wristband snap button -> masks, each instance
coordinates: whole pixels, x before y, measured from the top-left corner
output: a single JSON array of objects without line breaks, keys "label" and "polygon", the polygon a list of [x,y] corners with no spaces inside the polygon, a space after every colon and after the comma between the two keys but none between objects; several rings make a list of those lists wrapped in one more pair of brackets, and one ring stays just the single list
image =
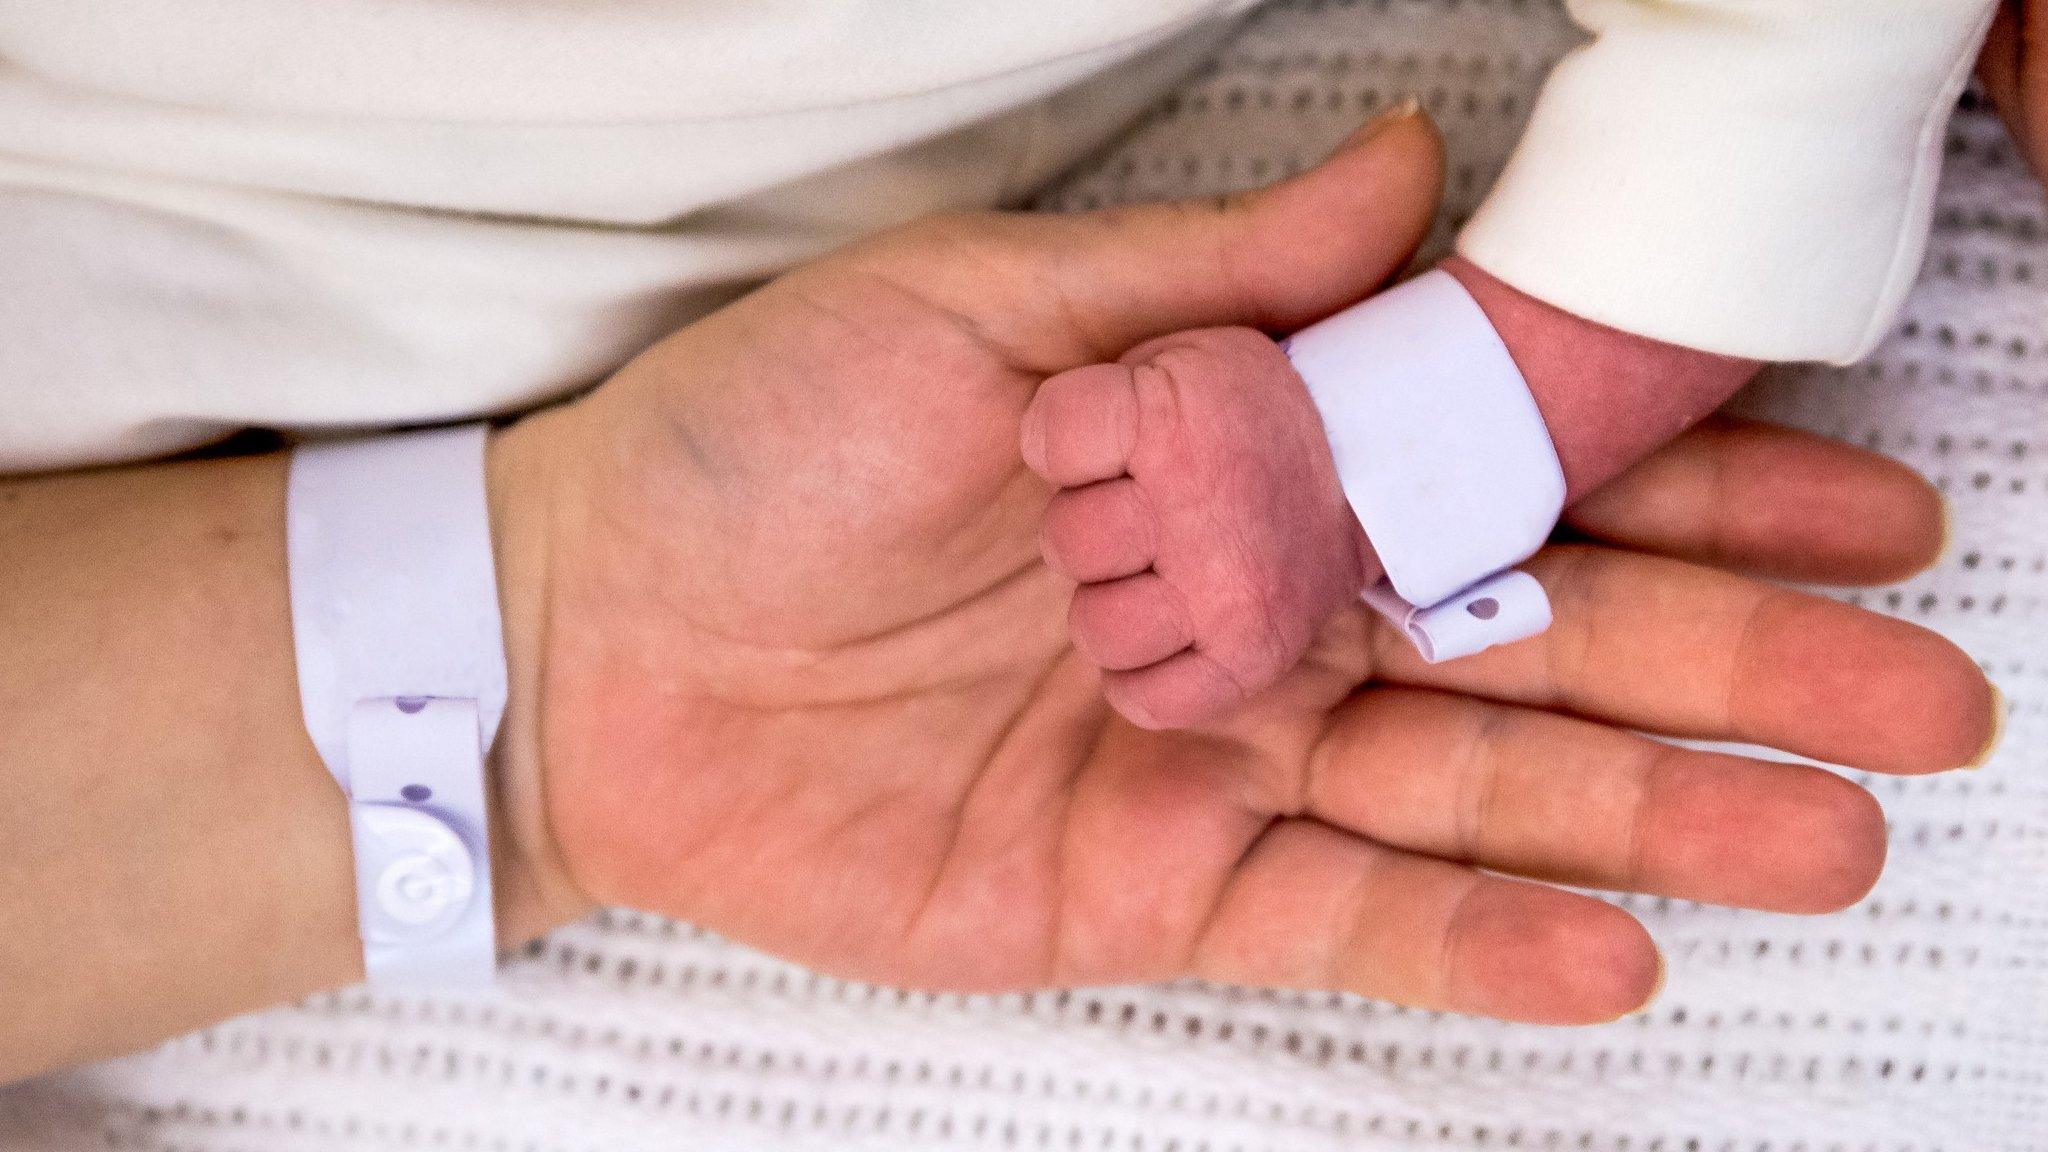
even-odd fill
[{"label": "wristband snap button", "polygon": [[402,923],[417,925],[429,923],[441,916],[457,899],[459,882],[444,862],[424,853],[412,853],[401,857],[386,866],[378,882],[377,895],[382,911]]},{"label": "wristband snap button", "polygon": [[429,812],[401,805],[357,803],[354,825],[359,890],[372,896],[362,906],[364,937],[380,944],[417,943],[441,935],[465,914],[477,889],[474,858],[464,842],[446,823]]}]

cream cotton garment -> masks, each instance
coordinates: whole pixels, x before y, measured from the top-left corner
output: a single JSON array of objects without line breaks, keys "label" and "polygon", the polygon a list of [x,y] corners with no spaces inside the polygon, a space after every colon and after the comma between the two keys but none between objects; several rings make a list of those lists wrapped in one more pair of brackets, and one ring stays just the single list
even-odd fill
[{"label": "cream cotton garment", "polygon": [[[180,451],[251,424],[307,433],[514,412],[591,383],[657,337],[765,275],[859,234],[932,209],[1012,200],[1098,145],[1180,74],[1250,0],[524,0],[73,0],[0,3],[0,472],[105,462]],[[1598,35],[1553,80],[1504,186],[1464,239],[1468,255],[1511,283],[1591,319],[1677,343],[1766,360],[1845,360],[1866,352],[1891,318],[1920,261],[1941,131],[1994,0],[1572,0],[1570,11]],[[1352,4],[1387,15],[1414,0]]]},{"label": "cream cotton garment", "polygon": [[1556,67],[1502,182],[1459,242],[1462,253],[1512,285],[1585,318],[1678,345],[1759,360],[1846,363],[1866,355],[1888,330],[1922,263],[1946,125],[1997,8],[1997,0],[1566,0],[1565,8],[1596,37]]},{"label": "cream cotton garment", "polygon": [[582,0],[70,0],[0,3],[0,472],[93,463],[175,452],[251,424],[301,431],[433,421],[513,411],[591,383],[631,354],[750,282],[849,238],[930,210],[1015,200],[1123,127],[1213,45],[1248,0]]}]

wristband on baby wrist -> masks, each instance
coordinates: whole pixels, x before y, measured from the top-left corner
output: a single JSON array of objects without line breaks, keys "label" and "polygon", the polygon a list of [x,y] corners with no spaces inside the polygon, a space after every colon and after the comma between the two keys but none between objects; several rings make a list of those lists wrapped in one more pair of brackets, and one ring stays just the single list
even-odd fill
[{"label": "wristband on baby wrist", "polygon": [[365,969],[372,982],[393,985],[480,985],[493,979],[495,948],[484,767],[507,701],[506,666],[484,487],[485,425],[470,426],[302,447],[292,455],[287,488],[287,542],[291,607],[302,713],[314,745],[348,798]]},{"label": "wristband on baby wrist", "polygon": [[1435,270],[1320,322],[1282,344],[1322,415],[1344,492],[1385,569],[1386,578],[1363,593],[1367,603],[1398,626],[1432,664],[1540,634],[1551,622],[1549,602],[1538,581],[1512,568],[1542,548],[1561,514],[1567,488],[1541,413],[1508,350],[1479,306],[1451,274]]}]

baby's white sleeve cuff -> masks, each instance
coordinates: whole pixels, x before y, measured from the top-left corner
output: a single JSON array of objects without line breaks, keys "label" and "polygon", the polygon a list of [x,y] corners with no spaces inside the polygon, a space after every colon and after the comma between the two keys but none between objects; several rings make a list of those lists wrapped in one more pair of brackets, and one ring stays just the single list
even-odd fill
[{"label": "baby's white sleeve cuff", "polygon": [[1568,0],[1567,8],[1595,37],[1557,66],[1537,103],[1530,126],[1495,190],[1460,239],[1460,251],[1480,267],[1527,293],[1589,320],[1675,345],[1758,360],[1850,362],[1868,353],[1890,329],[1924,255],[1947,126],[1998,0]]}]

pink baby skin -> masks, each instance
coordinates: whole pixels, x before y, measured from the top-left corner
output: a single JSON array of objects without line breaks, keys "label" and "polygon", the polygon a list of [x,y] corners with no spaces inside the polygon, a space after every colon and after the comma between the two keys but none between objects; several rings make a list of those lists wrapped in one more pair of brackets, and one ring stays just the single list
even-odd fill
[{"label": "pink baby skin", "polygon": [[[1342,492],[1321,420],[1303,381],[1271,337],[1246,327],[1186,331],[1149,341],[1117,360],[1055,375],[1041,386],[1021,425],[1025,463],[1057,489],[1046,514],[1042,546],[1047,564],[1077,583],[1068,623],[1076,647],[1103,669],[1106,696],[1119,713],[1142,728],[1182,728],[1214,719],[1266,688],[1299,662],[1326,621],[1383,575],[1370,543]],[[1668,345],[1596,324],[1524,294],[1459,257],[1442,265],[1477,301],[1507,346],[1536,400],[1562,464],[1570,500],[1589,493],[1718,408],[1759,370],[1758,363]]]}]

